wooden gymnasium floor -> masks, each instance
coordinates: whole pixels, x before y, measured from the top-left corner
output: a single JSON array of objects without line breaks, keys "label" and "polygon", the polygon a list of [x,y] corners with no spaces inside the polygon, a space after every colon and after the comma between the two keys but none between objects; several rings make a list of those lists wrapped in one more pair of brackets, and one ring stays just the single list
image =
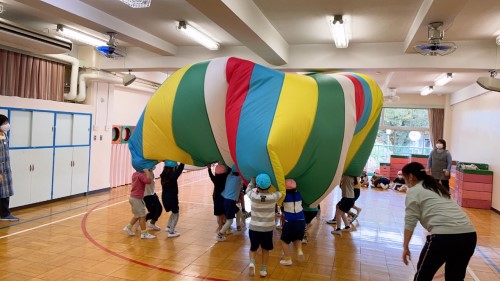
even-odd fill
[{"label": "wooden gymnasium floor", "polygon": [[[321,221],[315,221],[310,231],[312,238],[304,248],[306,260],[300,263],[294,258],[292,267],[279,265],[280,253],[279,232],[275,231],[275,249],[271,252],[267,278],[248,276],[248,254],[249,244],[248,231],[241,235],[230,235],[226,241],[217,243],[214,238],[216,225],[211,199],[212,185],[204,170],[185,173],[180,179],[180,218],[177,229],[181,232],[181,237],[168,239],[164,231],[157,232],[157,239],[142,240],[138,237],[129,237],[122,230],[131,216],[129,204],[127,200],[130,187],[125,186],[88,196],[69,199],[13,212],[22,219],[19,223],[0,222],[0,280],[254,280],[411,280],[425,236],[424,230],[418,226],[411,244],[413,261],[408,267],[401,262],[401,251],[404,214],[404,194],[393,191],[382,191],[371,189],[363,189],[358,203],[363,209],[355,231],[340,237],[330,234],[332,227],[324,222],[332,216],[334,203],[339,199],[340,193],[337,188],[322,204]],[[466,280],[500,280],[500,216],[491,211],[466,209],[476,228],[479,236],[477,249],[470,263]],[[159,222],[159,226],[165,227],[169,215],[163,214]],[[443,271],[439,270],[434,280],[444,280]],[[158,180],[156,190],[161,191]],[[257,259],[257,270],[261,264]]]}]

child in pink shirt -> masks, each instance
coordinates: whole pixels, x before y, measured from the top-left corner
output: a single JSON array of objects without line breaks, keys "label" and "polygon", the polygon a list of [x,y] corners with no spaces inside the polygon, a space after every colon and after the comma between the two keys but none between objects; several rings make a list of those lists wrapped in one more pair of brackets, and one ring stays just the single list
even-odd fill
[{"label": "child in pink shirt", "polygon": [[141,239],[151,239],[157,237],[147,232],[146,227],[146,213],[145,204],[143,198],[144,198],[145,188],[147,184],[151,184],[152,173],[149,169],[145,169],[142,171],[136,171],[132,176],[132,186],[131,193],[129,198],[129,202],[132,210],[133,216],[128,225],[123,229],[127,234],[131,236],[135,236],[135,233],[132,229],[132,227],[138,220],[140,225],[141,231]]}]

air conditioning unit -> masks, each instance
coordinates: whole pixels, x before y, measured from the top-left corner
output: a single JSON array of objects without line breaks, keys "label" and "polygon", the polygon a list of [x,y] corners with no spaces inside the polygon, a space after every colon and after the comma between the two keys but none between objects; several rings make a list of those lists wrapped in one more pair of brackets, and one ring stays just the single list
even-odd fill
[{"label": "air conditioning unit", "polygon": [[57,54],[66,53],[72,50],[72,45],[71,41],[58,37],[46,34],[40,33],[7,20],[0,18],[0,45],[36,54]]}]

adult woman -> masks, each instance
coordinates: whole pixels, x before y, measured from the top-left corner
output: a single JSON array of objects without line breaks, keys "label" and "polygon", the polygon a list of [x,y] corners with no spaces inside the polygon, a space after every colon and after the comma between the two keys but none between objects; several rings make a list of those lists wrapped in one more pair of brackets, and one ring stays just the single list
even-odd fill
[{"label": "adult woman", "polygon": [[437,180],[449,191],[450,187],[449,186],[450,172],[452,164],[452,157],[450,153],[446,148],[446,141],[440,138],[436,143],[435,148],[430,154],[428,159],[427,168],[431,175]]},{"label": "adult woman", "polygon": [[10,166],[10,159],[9,155],[7,133],[10,129],[10,125],[8,119],[5,115],[0,115],[0,220],[13,221],[17,221],[20,219],[14,216],[10,213],[9,204],[9,200],[12,195],[13,197],[12,178],[12,174]]},{"label": "adult woman", "polygon": [[468,263],[474,252],[477,240],[477,236],[474,227],[464,212],[450,197],[450,192],[431,176],[427,175],[422,164],[416,162],[412,162],[403,167],[402,172],[409,189],[406,198],[404,241],[402,258],[404,263],[408,265],[408,258],[411,259],[409,247],[409,243],[415,227],[418,221],[430,233],[420,255],[414,281],[431,280],[440,267],[445,263],[445,280],[464,280]]}]

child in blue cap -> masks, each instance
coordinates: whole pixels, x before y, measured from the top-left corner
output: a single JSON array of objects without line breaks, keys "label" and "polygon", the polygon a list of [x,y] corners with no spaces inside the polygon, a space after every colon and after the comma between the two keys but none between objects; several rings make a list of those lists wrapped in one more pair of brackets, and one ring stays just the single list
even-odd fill
[{"label": "child in blue cap", "polygon": [[269,251],[273,249],[273,231],[275,227],[275,205],[282,196],[280,192],[269,193],[269,189],[271,185],[271,180],[269,175],[263,173],[254,178],[253,177],[248,185],[246,195],[251,199],[251,211],[252,209],[251,219],[249,227],[249,234],[251,245],[249,256],[250,257],[249,272],[250,276],[255,276],[255,260],[256,252],[260,246],[262,249],[262,264],[260,270],[260,276],[263,277],[267,276],[267,263],[269,256]]},{"label": "child in blue cap", "polygon": [[168,232],[167,236],[170,238],[177,237],[181,234],[175,230],[175,228],[179,218],[179,212],[178,189],[178,184],[177,180],[182,173],[185,165],[181,163],[178,167],[176,162],[168,160],[165,163],[164,169],[160,175],[162,188],[162,200],[164,208],[166,212],[172,212],[167,225],[166,230]]}]

